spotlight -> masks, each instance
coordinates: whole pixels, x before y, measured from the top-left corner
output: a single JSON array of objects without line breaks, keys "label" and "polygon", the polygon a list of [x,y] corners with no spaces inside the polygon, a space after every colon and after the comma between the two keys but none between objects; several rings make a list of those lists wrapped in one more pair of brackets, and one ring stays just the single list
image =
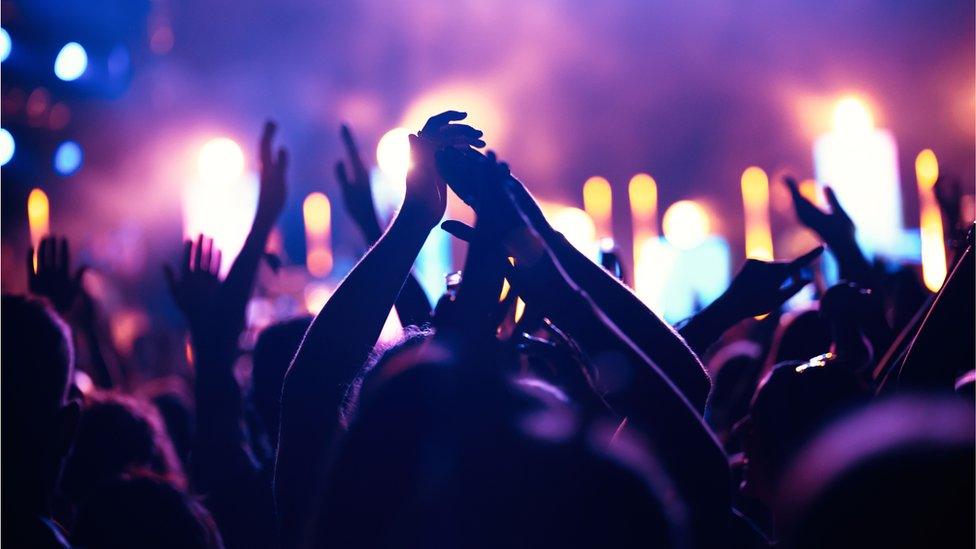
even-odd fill
[{"label": "spotlight", "polygon": [[691,200],[681,200],[671,205],[666,211],[662,220],[662,227],[665,238],[675,247],[681,250],[690,250],[696,248],[704,242],[710,231],[710,224],[708,215],[704,208],[696,202]]},{"label": "spotlight", "polygon": [[87,68],[88,62],[88,57],[84,48],[78,42],[70,42],[62,48],[55,59],[54,70],[56,76],[63,81],[72,81],[77,79],[83,75]]},{"label": "spotlight", "polygon": [[410,168],[411,161],[409,139],[409,130],[399,127],[391,130],[382,136],[377,145],[377,163],[380,169],[389,177],[395,181],[405,181],[406,175]]},{"label": "spotlight", "polygon": [[243,176],[245,160],[241,147],[234,141],[225,137],[212,139],[204,144],[200,151],[198,158],[198,169],[201,176],[206,182],[232,182]]}]

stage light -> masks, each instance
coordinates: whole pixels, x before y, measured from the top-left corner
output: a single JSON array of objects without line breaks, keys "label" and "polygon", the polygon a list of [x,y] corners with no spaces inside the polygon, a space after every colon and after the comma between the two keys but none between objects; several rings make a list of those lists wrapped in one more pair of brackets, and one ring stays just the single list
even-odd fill
[{"label": "stage light", "polygon": [[943,226],[940,210],[934,192],[934,186],[938,178],[939,171],[937,158],[932,150],[926,149],[917,155],[915,165],[919,196],[920,208],[920,230],[923,282],[930,291],[937,292],[941,287],[947,274],[946,251],[945,253]]},{"label": "stage light", "polygon": [[691,200],[681,200],[671,205],[664,214],[662,221],[663,233],[668,242],[680,250],[689,250],[695,248],[704,242],[710,231],[710,223],[708,215],[704,208],[696,202]]},{"label": "stage light", "polygon": [[632,177],[628,186],[628,191],[631,213],[632,226],[634,278],[634,287],[636,294],[649,304],[654,300],[650,297],[651,290],[648,286],[650,276],[646,269],[654,267],[641,259],[642,251],[648,242],[657,238],[657,188],[655,180],[649,175],[645,173],[639,173]]},{"label": "stage light", "polygon": [[[48,197],[45,192],[38,188],[34,188],[29,194],[27,204],[27,211],[31,244],[36,250],[39,246],[41,239],[49,233],[50,209]],[[35,269],[36,267],[36,252],[35,254]]]},{"label": "stage light", "polygon": [[209,182],[231,182],[239,179],[243,174],[245,167],[244,155],[240,146],[234,141],[225,137],[213,138],[203,145],[198,156],[198,170],[203,180]]},{"label": "stage light", "polygon": [[15,153],[16,147],[15,141],[11,133],[7,129],[0,128],[0,166],[6,165],[11,160]]},{"label": "stage light", "polygon": [[9,56],[11,52],[12,46],[12,42],[10,37],[8,33],[5,29],[0,28],[0,62],[5,61]]},{"label": "stage light", "polygon": [[309,314],[316,315],[318,314],[332,295],[332,290],[326,284],[318,282],[311,282],[304,288],[304,302],[306,310]]},{"label": "stage light", "polygon": [[841,99],[834,108],[833,115],[833,127],[835,132],[849,136],[866,134],[874,128],[874,121],[872,113],[866,104],[861,100],[853,96],[848,96]]},{"label": "stage light", "polygon": [[606,178],[595,176],[586,180],[583,186],[583,195],[584,209],[596,223],[598,235],[602,237],[610,236],[612,232],[612,187]]},{"label": "stage light", "polygon": [[594,257],[596,253],[596,227],[592,218],[583,210],[573,207],[561,207],[552,217],[552,226],[558,231],[576,248],[587,256]]},{"label": "stage light", "polygon": [[767,174],[760,168],[753,166],[746,169],[741,176],[741,189],[743,198],[745,221],[746,257],[768,261],[773,261],[773,248],[769,216],[769,187]]},{"label": "stage light", "polygon": [[391,179],[398,182],[404,181],[411,166],[411,162],[409,138],[409,131],[405,128],[397,127],[384,134],[378,142],[376,151],[377,163],[380,169]]},{"label": "stage light", "polygon": [[88,62],[88,57],[84,48],[76,42],[70,42],[62,48],[55,59],[54,70],[56,76],[63,81],[72,81],[77,79],[83,75],[87,68]]},{"label": "stage light", "polygon": [[320,192],[313,192],[308,195],[303,202],[303,215],[306,233],[306,263],[309,273],[317,277],[327,276],[333,267],[333,259],[330,238],[331,216],[331,206],[327,196]]},{"label": "stage light", "polygon": [[59,145],[55,152],[54,161],[54,168],[59,174],[67,176],[72,174],[80,168],[83,160],[83,152],[79,144],[73,141],[65,141]]}]

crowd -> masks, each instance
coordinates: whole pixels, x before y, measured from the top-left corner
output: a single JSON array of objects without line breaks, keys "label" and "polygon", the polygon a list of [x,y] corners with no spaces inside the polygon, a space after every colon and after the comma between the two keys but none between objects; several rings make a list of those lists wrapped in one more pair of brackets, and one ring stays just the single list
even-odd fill
[{"label": "crowd", "polygon": [[[316,315],[273,324],[258,335],[246,377],[237,366],[248,304],[270,235],[286,202],[288,154],[274,144],[275,125],[266,125],[260,144],[260,188],[257,212],[243,248],[222,279],[221,253],[205,235],[185,243],[181,264],[165,271],[170,293],[185,317],[193,363],[184,392],[147,393],[111,358],[111,343],[65,238],[47,237],[27,256],[29,294],[2,296],[2,542],[10,547],[286,547],[974,547],[974,459],[974,272],[972,219],[957,222],[950,232],[950,275],[937,295],[926,294],[912,268],[869,262],[858,246],[853,223],[828,187],[826,212],[803,196],[794,180],[786,178],[798,219],[824,244],[785,263],[748,259],[722,296],[674,328],[650,311],[617,276],[576,249],[550,224],[528,189],[486,146],[482,132],[464,123],[465,113],[449,111],[433,116],[410,140],[412,162],[401,207],[386,228],[375,213],[367,169],[347,128],[341,132],[349,155],[336,169],[345,204],[370,247]],[[468,246],[464,266],[433,307],[411,272],[421,247],[438,225]],[[818,291],[813,307],[783,313],[783,303],[808,284],[822,253],[834,255],[843,282]],[[449,188],[475,211],[475,224],[444,221]],[[392,308],[403,322],[403,336],[391,346],[376,343]],[[77,384],[75,352],[82,352],[93,389]],[[525,302],[524,315],[515,316],[516,297]]]}]

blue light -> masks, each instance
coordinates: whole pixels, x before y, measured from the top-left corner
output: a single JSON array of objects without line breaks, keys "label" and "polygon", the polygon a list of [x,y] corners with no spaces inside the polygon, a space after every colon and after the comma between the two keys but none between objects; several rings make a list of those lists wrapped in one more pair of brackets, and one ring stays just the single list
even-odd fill
[{"label": "blue light", "polygon": [[83,158],[83,153],[79,144],[73,141],[65,141],[59,145],[55,153],[54,160],[54,168],[59,174],[67,176],[72,174],[80,168]]},{"label": "blue light", "polygon": [[87,68],[88,60],[87,54],[84,48],[79,44],[75,42],[70,42],[64,46],[58,54],[55,61],[54,68],[55,75],[60,79],[66,81],[72,81],[82,76]]},{"label": "blue light", "polygon": [[0,128],[0,166],[6,165],[12,158],[15,152],[16,147],[15,145],[15,141],[11,133],[7,129]]},{"label": "blue light", "polygon": [[10,37],[8,33],[5,29],[0,28],[0,62],[5,61],[9,56],[11,52],[12,47],[12,43]]}]

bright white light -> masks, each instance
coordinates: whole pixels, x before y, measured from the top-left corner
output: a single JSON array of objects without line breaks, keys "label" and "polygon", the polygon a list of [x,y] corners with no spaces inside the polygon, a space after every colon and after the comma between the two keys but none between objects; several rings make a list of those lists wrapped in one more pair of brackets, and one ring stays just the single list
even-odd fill
[{"label": "bright white light", "polygon": [[9,56],[11,52],[12,46],[11,38],[8,33],[5,29],[0,28],[0,62],[5,61]]},{"label": "bright white light", "polygon": [[79,169],[82,163],[83,157],[83,152],[79,144],[73,141],[65,141],[59,145],[55,153],[54,160],[54,167],[57,172],[62,175],[70,175]]},{"label": "bright white light", "polygon": [[88,58],[86,51],[81,45],[75,42],[70,42],[62,48],[55,59],[54,70],[56,76],[63,81],[73,81],[83,75],[87,68]]},{"label": "bright white light", "polygon": [[395,180],[404,180],[411,166],[409,138],[409,131],[401,126],[389,131],[381,137],[377,145],[377,163],[379,167],[386,175]]},{"label": "bright white light", "polygon": [[194,180],[190,177],[184,185],[183,201],[184,237],[194,240],[201,233],[214,239],[214,245],[222,251],[222,260],[221,273],[226,274],[245,241],[256,212],[259,186],[257,173],[248,172],[236,180],[225,182],[202,179]]},{"label": "bright white light", "polygon": [[710,231],[710,223],[707,212],[696,202],[689,200],[682,200],[671,205],[664,214],[662,221],[663,233],[668,242],[677,248],[683,250],[689,250],[695,248],[704,242]]},{"label": "bright white light", "polygon": [[552,217],[552,227],[561,232],[572,245],[588,256],[594,256],[596,251],[596,239],[597,229],[591,216],[581,209],[573,207],[565,207],[558,210]]},{"label": "bright white light", "polygon": [[6,165],[12,158],[15,152],[16,147],[14,138],[7,129],[0,128],[0,166]]},{"label": "bright white light", "polygon": [[238,180],[243,175],[245,161],[241,147],[234,141],[225,137],[211,139],[201,148],[198,158],[198,169],[202,180],[210,182],[232,182]]},{"label": "bright white light", "polygon": [[833,127],[835,132],[845,135],[862,135],[870,132],[874,125],[873,115],[870,110],[864,102],[856,97],[849,96],[840,100],[834,108],[833,117]]}]

